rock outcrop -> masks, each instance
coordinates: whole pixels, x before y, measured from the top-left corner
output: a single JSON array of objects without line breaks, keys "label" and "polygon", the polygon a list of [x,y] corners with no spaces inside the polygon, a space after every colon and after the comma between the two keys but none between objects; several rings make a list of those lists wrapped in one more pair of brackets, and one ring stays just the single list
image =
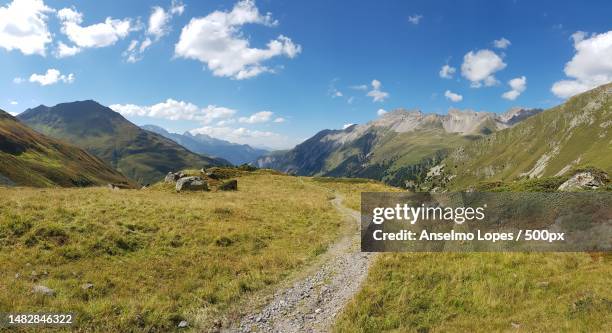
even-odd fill
[{"label": "rock outcrop", "polygon": [[177,192],[186,191],[208,191],[208,185],[206,181],[199,177],[192,176],[190,177],[184,177],[179,179],[176,183],[176,188],[175,186]]},{"label": "rock outcrop", "polygon": [[596,175],[592,173],[587,171],[588,172],[580,172],[576,174],[559,186],[558,190],[568,192],[572,191],[589,190],[593,190],[605,185],[604,181],[607,179],[607,175]]}]

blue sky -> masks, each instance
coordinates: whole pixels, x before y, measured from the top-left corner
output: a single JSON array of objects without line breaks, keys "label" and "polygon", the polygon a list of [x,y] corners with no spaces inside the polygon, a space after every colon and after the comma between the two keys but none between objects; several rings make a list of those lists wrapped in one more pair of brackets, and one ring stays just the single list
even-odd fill
[{"label": "blue sky", "polygon": [[528,1],[277,1],[102,1],[0,0],[0,108],[15,113],[40,104],[48,105],[90,98],[112,107],[139,125],[155,124],[177,132],[192,130],[237,142],[286,149],[324,128],[339,128],[348,123],[364,123],[377,117],[380,109],[417,108],[428,113],[445,113],[451,108],[501,112],[515,106],[550,107],[579,92],[612,80],[612,2],[604,1]]}]

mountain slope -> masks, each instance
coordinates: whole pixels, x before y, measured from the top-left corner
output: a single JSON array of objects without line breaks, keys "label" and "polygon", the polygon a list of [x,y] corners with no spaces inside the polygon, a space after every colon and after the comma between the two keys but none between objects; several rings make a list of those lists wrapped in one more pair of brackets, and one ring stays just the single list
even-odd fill
[{"label": "mountain slope", "polygon": [[84,148],[99,157],[124,174],[141,183],[148,183],[160,180],[167,172],[190,168],[198,168],[210,166],[227,164],[227,161],[199,155],[188,150],[173,141],[162,136],[142,129],[128,121],[124,117],[108,108],[90,100],[77,102],[60,104],[53,107],[42,106],[27,110],[18,116],[19,119],[43,134],[66,141]]},{"label": "mountain slope", "polygon": [[128,179],[96,157],[79,148],[69,145],[35,132],[4,111],[0,110],[0,185],[12,185],[41,187],[50,186],[60,186],[64,187],[79,186],[104,185],[108,183],[122,183],[130,185]]},{"label": "mountain slope", "polygon": [[418,180],[428,168],[440,162],[453,149],[466,144],[481,136],[509,127],[521,119],[540,112],[534,109],[516,109],[499,116],[493,113],[453,110],[449,111],[448,115],[426,114],[419,111],[409,111],[400,109],[388,113],[375,120],[363,125],[354,125],[342,130],[324,130],[287,152],[268,155],[257,160],[258,167],[267,167],[301,175],[319,175],[369,178],[382,180],[393,185],[404,185],[405,181]]},{"label": "mountain slope", "polygon": [[480,181],[510,181],[522,178],[534,178],[560,176],[565,174],[574,168],[588,166],[601,169],[612,174],[612,84],[607,84],[571,98],[565,103],[527,119],[512,128],[497,132],[486,138],[472,142],[451,154],[444,164],[448,166],[448,173],[454,175],[452,187],[463,188]]},{"label": "mountain slope", "polygon": [[252,162],[259,157],[268,153],[268,150],[254,148],[248,145],[238,144],[223,140],[218,139],[202,134],[193,134],[186,132],[183,134],[171,133],[160,127],[153,125],[145,125],[141,128],[159,134],[176,142],[190,150],[199,154],[204,154],[210,156],[216,156],[227,160],[236,165]]}]

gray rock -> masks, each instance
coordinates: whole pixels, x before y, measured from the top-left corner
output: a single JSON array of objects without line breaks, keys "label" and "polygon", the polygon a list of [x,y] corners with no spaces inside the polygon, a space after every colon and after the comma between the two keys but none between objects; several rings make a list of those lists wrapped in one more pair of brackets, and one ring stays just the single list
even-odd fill
[{"label": "gray rock", "polygon": [[559,186],[558,190],[563,191],[572,191],[581,190],[596,189],[604,185],[603,181],[594,175],[590,172],[579,172],[573,176],[565,182]]},{"label": "gray rock", "polygon": [[81,286],[81,287],[83,290],[87,290],[93,288],[93,284],[89,283],[86,283]]},{"label": "gray rock", "polygon": [[180,328],[185,328],[189,326],[188,322],[184,320],[180,322],[179,323],[177,327]]},{"label": "gray rock", "polygon": [[238,189],[238,184],[237,180],[230,180],[223,183],[219,186],[219,190],[224,191],[237,191]]},{"label": "gray rock", "polygon": [[43,285],[37,285],[33,287],[32,292],[38,294],[40,294],[48,296],[53,296],[55,295],[55,291],[52,289]]},{"label": "gray rock", "polygon": [[174,183],[180,179],[180,178],[184,177],[183,173],[178,172],[178,173],[169,172],[166,176],[164,181],[167,183]]},{"label": "gray rock", "polygon": [[199,177],[191,176],[193,177],[184,177],[179,179],[176,183],[175,187],[177,192],[186,191],[208,191],[208,185],[206,181]]}]

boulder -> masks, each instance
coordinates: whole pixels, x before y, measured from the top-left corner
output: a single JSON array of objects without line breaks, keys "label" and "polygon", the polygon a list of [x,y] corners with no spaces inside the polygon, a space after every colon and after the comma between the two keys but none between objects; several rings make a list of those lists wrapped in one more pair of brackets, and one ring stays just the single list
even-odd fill
[{"label": "boulder", "polygon": [[237,191],[238,189],[238,184],[237,180],[231,180],[224,182],[220,185],[219,185],[218,189],[222,191]]},{"label": "boulder", "polygon": [[177,181],[184,176],[183,174],[179,172],[177,173],[169,172],[166,176],[164,181],[167,183],[173,183]]},{"label": "boulder", "polygon": [[47,296],[53,296],[55,295],[55,291],[52,289],[43,285],[37,285],[33,287],[32,292],[37,294],[41,294]]},{"label": "boulder", "polygon": [[190,177],[183,177],[177,180],[175,188],[177,192],[186,191],[208,191],[208,185],[206,181],[199,177],[192,176]]},{"label": "boulder", "polygon": [[559,186],[558,191],[572,191],[583,190],[596,189],[604,185],[603,181],[600,176],[599,178],[592,173],[587,171],[585,172],[580,172],[576,174]]}]

